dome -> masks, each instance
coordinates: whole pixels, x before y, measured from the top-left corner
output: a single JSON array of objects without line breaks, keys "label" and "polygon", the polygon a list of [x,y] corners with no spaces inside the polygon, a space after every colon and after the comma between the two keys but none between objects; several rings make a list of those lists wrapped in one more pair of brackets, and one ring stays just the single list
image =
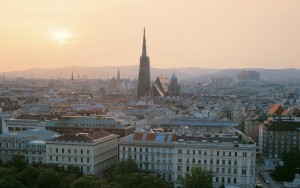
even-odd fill
[{"label": "dome", "polygon": [[177,78],[173,72],[173,77],[172,75],[171,80],[177,80]]}]

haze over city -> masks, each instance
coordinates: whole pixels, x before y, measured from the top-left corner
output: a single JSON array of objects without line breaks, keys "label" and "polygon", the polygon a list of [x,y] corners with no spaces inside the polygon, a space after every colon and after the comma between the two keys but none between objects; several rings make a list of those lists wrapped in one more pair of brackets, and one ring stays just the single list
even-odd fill
[{"label": "haze over city", "polygon": [[146,26],[147,44],[147,50],[150,57],[151,67],[163,68],[178,67],[195,67],[224,69],[229,68],[299,68],[300,32],[300,1],[296,0],[284,1],[276,0],[254,1],[239,1],[227,0],[207,1],[191,0],[187,2],[178,0],[166,1],[153,0],[141,1],[137,0],[123,1],[101,1],[93,0],[89,1],[71,0],[58,1],[48,0],[41,1],[37,0],[24,1],[16,0],[9,0],[0,2],[0,62],[2,72],[29,69],[34,67],[51,68],[74,66],[100,67],[109,65],[116,66],[138,65],[141,52],[142,29]]}]

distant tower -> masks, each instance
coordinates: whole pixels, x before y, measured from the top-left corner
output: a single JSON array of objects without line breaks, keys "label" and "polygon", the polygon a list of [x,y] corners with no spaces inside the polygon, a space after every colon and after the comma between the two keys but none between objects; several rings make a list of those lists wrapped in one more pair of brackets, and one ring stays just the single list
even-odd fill
[{"label": "distant tower", "polygon": [[72,71],[71,80],[74,80],[73,69]]},{"label": "distant tower", "polygon": [[142,54],[140,58],[140,63],[138,79],[137,96],[137,98],[144,97],[146,93],[150,88],[150,66],[149,57],[147,56],[146,47],[146,42],[145,31],[145,27],[144,30],[143,41]]},{"label": "distant tower", "polygon": [[120,80],[120,72],[118,67],[117,80]]}]

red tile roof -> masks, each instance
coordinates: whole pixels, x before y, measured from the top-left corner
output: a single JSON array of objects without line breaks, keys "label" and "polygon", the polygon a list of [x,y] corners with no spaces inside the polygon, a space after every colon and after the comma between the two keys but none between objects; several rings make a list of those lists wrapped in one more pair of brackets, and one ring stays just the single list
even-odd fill
[{"label": "red tile roof", "polygon": [[268,114],[271,115],[278,115],[282,114],[282,113],[284,110],[280,104],[277,103],[275,104],[269,109]]},{"label": "red tile roof", "polygon": [[134,140],[141,140],[143,136],[143,133],[136,133],[134,136]]},{"label": "red tile roof", "polygon": [[146,137],[146,140],[154,141],[156,137],[156,134],[154,133],[148,133]]}]

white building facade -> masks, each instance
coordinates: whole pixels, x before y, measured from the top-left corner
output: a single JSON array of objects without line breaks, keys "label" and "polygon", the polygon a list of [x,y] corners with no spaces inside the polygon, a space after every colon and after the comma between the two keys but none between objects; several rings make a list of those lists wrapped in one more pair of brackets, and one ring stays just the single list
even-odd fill
[{"label": "white building facade", "polygon": [[56,164],[60,166],[64,166],[66,168],[71,165],[79,167],[81,171],[85,174],[92,174],[98,176],[100,176],[102,172],[110,168],[117,163],[118,159],[118,135],[108,133],[104,131],[95,131],[87,133],[78,133],[66,134],[46,142],[46,163],[51,164]]},{"label": "white building facade", "polygon": [[195,166],[200,165],[206,170],[213,172],[213,183],[214,187],[219,187],[223,184],[227,187],[242,187],[249,188],[255,187],[255,161],[256,145],[250,140],[245,140],[237,136],[227,137],[208,137],[210,138],[187,136],[179,136],[172,134],[142,133],[136,133],[120,140],[119,147],[119,154],[120,160],[128,158],[130,155],[135,161],[140,169],[154,172],[160,174],[162,178],[166,181],[173,183],[174,187],[181,187],[180,182],[181,178]]},{"label": "white building facade", "polygon": [[19,155],[24,156],[25,161],[29,164],[40,163],[46,163],[46,143],[45,145],[46,140],[59,136],[59,134],[51,131],[38,129],[27,129],[29,130],[14,133],[6,132],[0,135],[0,159],[4,164],[12,159],[13,155]]}]

